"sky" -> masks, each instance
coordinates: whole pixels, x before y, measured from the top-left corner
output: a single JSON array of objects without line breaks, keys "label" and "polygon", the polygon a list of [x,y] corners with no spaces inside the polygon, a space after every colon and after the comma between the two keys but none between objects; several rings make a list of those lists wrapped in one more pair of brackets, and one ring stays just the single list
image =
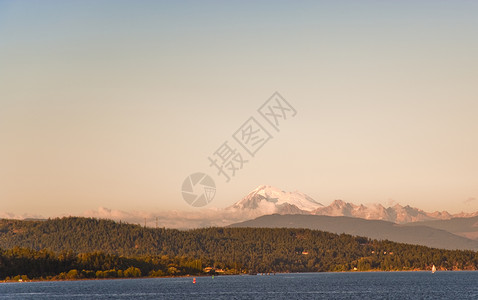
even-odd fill
[{"label": "sky", "polygon": [[[357,204],[370,203],[411,205],[428,211],[470,212],[478,210],[478,20],[478,2],[470,1],[88,1],[0,1],[0,211],[20,215],[76,215],[101,207],[126,211],[199,211],[184,201],[181,191],[183,182],[191,173],[207,173],[215,182],[216,196],[206,207],[229,207],[259,185],[272,185],[287,191],[301,191],[326,206],[336,199]],[[234,140],[233,136],[251,116],[272,136],[252,157]],[[227,182],[209,160],[226,141],[246,162]],[[257,111],[277,91],[297,112],[282,119],[278,132]]]}]

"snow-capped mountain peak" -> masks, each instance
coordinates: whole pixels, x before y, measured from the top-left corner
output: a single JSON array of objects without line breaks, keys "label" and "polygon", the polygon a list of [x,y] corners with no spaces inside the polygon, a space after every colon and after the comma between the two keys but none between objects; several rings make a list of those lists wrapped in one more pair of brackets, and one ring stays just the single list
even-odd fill
[{"label": "snow-capped mountain peak", "polygon": [[244,198],[227,209],[236,216],[243,216],[243,218],[250,218],[270,214],[304,214],[334,216],[344,216],[368,219],[388,221],[401,224],[420,221],[439,220],[449,219],[453,217],[469,217],[478,215],[478,212],[471,214],[460,214],[452,215],[445,211],[439,212],[429,213],[417,208],[407,205],[403,206],[399,204],[385,208],[382,204],[359,205],[339,200],[334,200],[329,206],[324,206],[305,194],[297,191],[291,192],[287,192],[275,187],[265,185],[261,185],[252,191]]},{"label": "snow-capped mountain peak", "polygon": [[240,209],[257,209],[261,207],[275,208],[276,208],[276,212],[280,213],[281,208],[287,208],[288,211],[296,209],[299,212],[309,212],[324,206],[305,194],[297,191],[291,192],[287,192],[271,186],[261,185],[252,191],[244,198],[232,206],[233,208]]}]

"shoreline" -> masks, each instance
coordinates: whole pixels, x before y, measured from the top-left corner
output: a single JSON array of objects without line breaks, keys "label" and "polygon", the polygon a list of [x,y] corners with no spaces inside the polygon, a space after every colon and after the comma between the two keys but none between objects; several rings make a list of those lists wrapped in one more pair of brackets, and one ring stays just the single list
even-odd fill
[{"label": "shoreline", "polygon": [[[391,271],[377,270],[358,271],[353,270],[349,271],[341,271],[319,272],[281,272],[271,273],[268,275],[264,273],[250,274],[242,273],[244,274],[227,274],[217,275],[219,274],[211,275],[192,275],[170,276],[151,277],[149,276],[140,277],[120,278],[90,278],[68,279],[35,279],[23,281],[5,280],[0,281],[0,283],[18,283],[41,282],[60,282],[83,281],[90,281],[113,280],[129,280],[150,279],[173,278],[202,278],[216,276],[214,277],[231,276],[266,276],[266,277],[278,275],[297,274],[323,274],[346,273],[385,273],[408,272],[431,272],[431,270],[423,270],[417,269],[415,270],[389,270]],[[445,272],[474,272],[478,271],[478,270],[471,270],[462,269],[458,270],[437,270],[436,273]]]}]

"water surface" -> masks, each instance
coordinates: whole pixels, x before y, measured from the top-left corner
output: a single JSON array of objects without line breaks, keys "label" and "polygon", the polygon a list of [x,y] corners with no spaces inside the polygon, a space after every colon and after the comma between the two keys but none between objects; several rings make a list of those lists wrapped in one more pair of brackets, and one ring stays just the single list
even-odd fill
[{"label": "water surface", "polygon": [[438,272],[434,274],[430,272],[374,272],[281,274],[266,276],[257,275],[235,276],[197,277],[194,285],[192,277],[180,278],[161,278],[49,282],[0,283],[0,299],[140,299],[321,299],[402,299],[406,298],[427,299],[478,299],[478,272],[464,271],[460,272]]}]

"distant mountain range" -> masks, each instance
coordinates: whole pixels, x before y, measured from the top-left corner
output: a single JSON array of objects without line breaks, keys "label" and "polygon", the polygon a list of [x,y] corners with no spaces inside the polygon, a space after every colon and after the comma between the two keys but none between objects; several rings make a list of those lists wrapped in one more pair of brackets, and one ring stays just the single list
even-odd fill
[{"label": "distant mountain range", "polygon": [[414,223],[403,225],[381,220],[369,220],[358,218],[339,216],[295,215],[283,215],[275,214],[264,216],[251,220],[230,225],[230,227],[274,228],[305,228],[325,231],[338,234],[344,233],[356,236],[363,236],[380,240],[387,240],[398,242],[452,250],[457,249],[478,250],[478,240],[472,240],[452,233],[445,230]]},{"label": "distant mountain range", "polygon": [[454,218],[465,218],[478,216],[478,212],[466,214],[462,213],[453,215],[445,211],[426,212],[420,209],[408,206],[402,206],[398,204],[387,208],[380,204],[376,204],[368,206],[362,205],[357,205],[340,200],[336,200],[327,206],[322,205],[307,195],[297,191],[293,192],[286,192],[274,187],[262,185],[251,192],[241,200],[227,209],[230,210],[236,210],[238,214],[254,212],[256,216],[274,213],[281,214],[304,214],[330,216],[343,216],[360,218],[368,220],[381,220],[401,224],[416,222],[438,220],[448,220]]},{"label": "distant mountain range", "polygon": [[454,218],[447,220],[438,220],[418,222],[405,224],[407,226],[417,226],[415,225],[425,226],[442,230],[445,230],[454,234],[474,240],[478,240],[478,216],[473,217],[463,218]]},{"label": "distant mountain range", "polygon": [[[288,192],[271,186],[261,185],[252,191],[243,198],[227,208],[209,208],[189,212],[185,211],[167,211],[157,212],[131,211],[127,212],[100,207],[97,211],[84,212],[83,216],[114,220],[144,225],[151,227],[155,225],[160,227],[184,229],[217,226],[285,227],[318,229],[335,233],[345,233],[379,239],[387,239],[393,241],[450,249],[467,249],[478,250],[478,212],[470,213],[451,214],[445,211],[441,212],[426,212],[420,209],[409,206],[396,205],[389,207],[385,207],[381,204],[359,205],[337,200],[326,206],[316,201],[311,197],[298,191]],[[13,219],[30,217],[42,220],[41,216],[25,216],[17,217],[6,213],[0,214],[0,218]]]},{"label": "distant mountain range", "polygon": [[286,192],[274,187],[262,185],[251,192],[241,200],[226,209],[231,214],[237,219],[249,217],[251,220],[233,223],[230,227],[280,227],[316,229],[336,233],[342,233],[382,240],[386,239],[392,241],[448,249],[459,249],[478,250],[478,212],[466,214],[462,213],[453,215],[445,211],[441,212],[426,212],[420,209],[409,206],[402,206],[398,204],[387,208],[380,204],[368,205],[357,205],[340,200],[336,200],[327,206],[322,205],[307,195],[299,192]]}]

